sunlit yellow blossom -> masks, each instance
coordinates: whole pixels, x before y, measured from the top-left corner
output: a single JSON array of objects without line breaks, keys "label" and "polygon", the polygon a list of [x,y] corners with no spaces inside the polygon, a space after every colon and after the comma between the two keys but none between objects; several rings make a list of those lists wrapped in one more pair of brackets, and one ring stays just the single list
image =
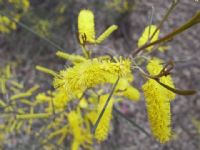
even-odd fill
[{"label": "sunlit yellow blossom", "polygon": [[[143,32],[141,36],[138,41],[138,47],[140,47],[147,43],[149,41],[149,42],[153,42],[157,40],[158,39],[160,30],[159,29],[150,41],[149,40],[151,37],[154,33],[157,28],[155,25],[150,25],[146,27]],[[153,48],[153,46],[151,46],[146,49],[150,52]]]},{"label": "sunlit yellow blossom", "polygon": [[97,59],[89,60],[86,61],[80,64],[75,65],[74,67],[68,68],[66,70],[62,70],[58,76],[59,77],[55,77],[54,81],[54,85],[57,89],[59,87],[65,89],[66,93],[69,97],[74,96],[75,96],[80,93],[83,93],[87,88],[91,88],[96,86],[97,85],[111,82],[113,78],[120,77],[126,77],[130,75],[131,73],[130,66],[131,64],[129,59],[124,59],[120,58],[117,62],[112,62],[111,60],[101,61]]},{"label": "sunlit yellow blossom", "polygon": [[19,89],[22,89],[24,87],[23,84],[17,82],[13,80],[13,81],[10,82],[12,85]]},{"label": "sunlit yellow blossom", "polygon": [[[148,69],[149,74],[153,76],[158,75],[163,68],[162,62],[163,63],[160,59],[156,58],[153,58],[149,63],[147,66],[147,71]],[[174,84],[172,79],[170,75],[166,76],[164,76],[160,78],[160,81],[165,84],[169,86],[170,87],[174,88]],[[170,100],[174,100],[175,98],[175,94],[172,92],[168,90],[160,85],[160,89],[164,90],[163,91],[164,94],[165,92],[165,96],[169,98]],[[157,82],[156,84],[158,84]]]},{"label": "sunlit yellow blossom", "polygon": [[[155,81],[153,79],[149,79],[142,87],[143,91],[144,91],[144,95],[146,99],[146,103],[148,115],[148,117],[152,132],[156,139],[157,139],[162,143],[169,141],[171,137],[171,126],[170,128],[171,122],[170,102],[170,101],[175,98],[175,94],[163,87]],[[147,69],[151,75],[157,75],[162,69],[161,61],[158,59],[152,59],[147,66]],[[170,77],[160,77],[165,78],[160,81],[165,81],[165,84],[171,84],[173,83]]]},{"label": "sunlit yellow blossom", "polygon": [[80,11],[78,18],[78,26],[79,38],[80,44],[90,43],[91,44],[100,43],[106,39],[113,31],[117,30],[118,26],[117,25],[113,25],[111,26],[107,29],[96,39],[95,22],[95,20],[93,12],[90,10],[88,10],[84,9]]},{"label": "sunlit yellow blossom", "polygon": [[58,57],[68,60],[74,64],[80,63],[86,61],[87,59],[79,55],[69,54],[61,51],[57,51],[56,54]]},{"label": "sunlit yellow blossom", "polygon": [[5,33],[9,33],[10,32],[10,28],[9,30],[10,27],[11,21],[8,17],[4,16],[1,16],[0,14],[0,32]]},{"label": "sunlit yellow blossom", "polygon": [[81,10],[78,17],[78,23],[79,39],[81,44],[85,43],[84,42],[83,39],[86,38],[85,41],[92,43],[95,43],[95,28],[94,15],[92,11],[88,10]]},{"label": "sunlit yellow blossom", "polygon": [[6,67],[4,68],[0,68],[0,75],[1,73],[0,80],[0,93],[5,94],[7,93],[7,84],[12,75],[11,74],[11,69],[10,65],[6,65]]},{"label": "sunlit yellow blossom", "polygon": [[[110,122],[112,117],[113,100],[112,97],[109,102],[101,119],[95,131],[95,138],[99,141],[105,141],[103,140],[107,139],[107,137],[109,133],[110,126]],[[98,105],[98,111],[97,116],[97,118],[96,116],[97,119],[100,114],[109,96],[108,94],[106,95],[104,95],[100,97],[100,101]]]},{"label": "sunlit yellow blossom", "polygon": [[60,89],[56,90],[53,94],[54,95],[53,98],[53,104],[55,107],[56,108],[60,108],[61,109],[66,107],[69,101],[69,99],[66,92],[64,90]]},{"label": "sunlit yellow blossom", "polygon": [[57,73],[54,71],[45,67],[37,65],[36,68],[38,70],[45,73],[49,74],[53,76],[57,76]]},{"label": "sunlit yellow blossom", "polygon": [[68,114],[68,118],[70,129],[71,127],[71,132],[72,132],[75,139],[81,141],[83,136],[82,137],[81,130],[81,119],[79,114],[78,116],[78,113],[74,111],[72,111]]},{"label": "sunlit yellow blossom", "polygon": [[86,131],[82,125],[82,121],[81,117],[79,113],[75,111],[71,111],[68,115],[69,126],[70,130],[69,130],[73,136],[73,141],[77,143],[72,143],[71,148],[75,149],[74,150],[78,149],[78,147],[82,145],[83,147],[87,145],[87,144],[91,144],[91,135],[87,130]]},{"label": "sunlit yellow blossom", "polygon": [[96,39],[96,43],[100,43],[106,39],[112,32],[118,29],[118,26],[117,25],[113,25],[111,26],[107,29]]},{"label": "sunlit yellow blossom", "polygon": [[129,100],[138,101],[140,97],[140,94],[138,90],[131,85],[130,85],[129,81],[130,83],[133,79],[132,77],[132,80],[129,76],[129,80],[128,82],[127,78],[120,78],[120,79],[116,87],[116,91],[115,89],[116,93],[114,94],[121,96],[123,96],[129,99]]}]

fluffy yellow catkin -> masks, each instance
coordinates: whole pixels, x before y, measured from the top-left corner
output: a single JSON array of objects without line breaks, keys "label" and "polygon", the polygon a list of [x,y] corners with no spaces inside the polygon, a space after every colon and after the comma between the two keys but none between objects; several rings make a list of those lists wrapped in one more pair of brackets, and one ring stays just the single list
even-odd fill
[{"label": "fluffy yellow catkin", "polygon": [[[102,141],[106,140],[109,133],[110,126],[110,122],[112,117],[113,99],[110,99],[110,100],[102,117],[95,131],[95,137],[98,141]],[[106,95],[104,95],[100,97],[100,101],[98,107],[98,112],[96,116],[98,117],[96,117],[97,119],[100,114],[109,96],[107,93]]]},{"label": "fluffy yellow catkin", "polygon": [[118,26],[117,25],[113,25],[111,26],[107,29],[105,30],[107,31],[105,31],[97,38],[96,43],[100,43],[106,39],[112,32],[118,29]]},{"label": "fluffy yellow catkin", "polygon": [[79,40],[81,44],[84,44],[84,42],[95,43],[95,28],[94,15],[92,11],[84,9],[85,10],[81,10],[78,17],[78,28],[79,36]]},{"label": "fluffy yellow catkin", "polygon": [[[155,25],[150,25],[146,27],[143,32],[141,36],[138,41],[138,47],[140,47],[147,43],[148,41],[154,33],[157,28]],[[148,42],[152,42],[157,40],[159,36],[160,30],[158,30],[151,40]],[[151,46],[146,49],[150,52],[153,48],[153,46]]]},{"label": "fluffy yellow catkin", "polygon": [[61,51],[57,51],[56,54],[58,57],[68,60],[74,64],[80,63],[86,61],[87,59],[79,55],[69,54]]},{"label": "fluffy yellow catkin", "polygon": [[[149,79],[142,87],[146,101],[147,110],[148,114],[148,118],[151,128],[154,137],[162,143],[164,143],[170,140],[171,136],[171,126],[170,128],[171,122],[170,103],[171,100],[175,98],[175,94],[170,91],[169,91],[160,85],[155,81],[151,79]],[[150,75],[157,75],[162,69],[161,60],[157,59],[152,59],[147,66],[147,70],[149,71]],[[163,81],[170,86],[174,86],[172,81],[170,77],[161,77],[161,82]]]},{"label": "fluffy yellow catkin", "polygon": [[36,68],[37,70],[51,75],[53,76],[57,76],[57,73],[54,71],[45,67],[37,65]]},{"label": "fluffy yellow catkin", "polygon": [[79,94],[84,92],[87,88],[91,88],[97,85],[111,82],[113,78],[118,77],[126,77],[131,74],[130,65],[131,63],[129,59],[123,59],[121,58],[116,61],[118,62],[113,62],[110,60],[97,60],[99,59],[88,60],[82,63],[74,65],[76,66],[69,68],[65,69],[67,70],[62,70],[58,76],[54,78],[54,85],[55,87],[64,88],[66,93],[69,97],[72,96],[72,97]]},{"label": "fluffy yellow catkin", "polygon": [[72,150],[78,150],[80,146],[84,146],[83,147],[90,143],[91,143],[91,137],[89,132],[85,132],[84,128],[82,126],[82,122],[81,117],[79,113],[75,111],[71,111],[71,113],[70,111],[68,115],[67,118],[68,116],[69,127],[69,131],[73,136],[73,141],[71,147]]},{"label": "fluffy yellow catkin", "polygon": [[[138,101],[140,97],[140,94],[138,90],[132,86],[131,87],[130,82],[132,82],[133,78],[131,80],[131,77],[128,81],[126,78],[120,78],[120,79],[116,87],[115,93],[116,95],[125,97],[129,99],[130,100],[134,101]],[[113,83],[114,85],[114,81],[115,83],[117,79],[115,79],[115,81],[113,79]]]}]

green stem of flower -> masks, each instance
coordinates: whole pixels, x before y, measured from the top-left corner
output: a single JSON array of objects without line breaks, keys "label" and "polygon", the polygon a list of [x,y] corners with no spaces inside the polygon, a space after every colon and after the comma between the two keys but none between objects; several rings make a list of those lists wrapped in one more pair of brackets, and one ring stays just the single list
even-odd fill
[{"label": "green stem of flower", "polygon": [[124,118],[134,126],[141,130],[143,133],[149,137],[150,137],[150,134],[144,129],[135,122],[134,121],[130,119],[116,108],[114,106],[113,108],[114,112],[115,112],[120,115],[120,116]]},{"label": "green stem of flower", "polygon": [[109,95],[108,99],[107,99],[105,104],[96,122],[95,123],[94,127],[92,131],[92,133],[95,133],[96,128],[97,128],[100,121],[106,109],[108,104],[110,101],[113,94],[118,83],[120,78],[118,76],[118,78],[113,86],[112,90]]}]

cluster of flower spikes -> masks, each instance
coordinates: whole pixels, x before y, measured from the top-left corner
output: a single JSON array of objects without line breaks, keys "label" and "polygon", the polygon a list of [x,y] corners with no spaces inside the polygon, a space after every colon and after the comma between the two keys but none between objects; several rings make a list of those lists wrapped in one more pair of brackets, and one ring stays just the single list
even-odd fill
[{"label": "cluster of flower spikes", "polygon": [[[0,33],[9,33],[13,30],[16,30],[17,25],[16,22],[19,22],[20,18],[22,17],[25,12],[27,12],[30,6],[30,4],[29,0],[7,0],[7,2],[3,1],[0,1],[0,5],[4,6],[2,7],[7,9],[3,10],[2,11],[4,14],[1,14],[0,15]],[[8,11],[8,7],[9,8],[13,9],[10,11]],[[14,20],[15,21],[11,20],[11,16]],[[9,15],[7,16],[5,15]]]},{"label": "cluster of flower spikes", "polygon": [[[140,97],[139,91],[131,85],[133,78],[131,71],[131,63],[130,59],[121,57],[115,57],[101,56],[93,58],[89,58],[78,55],[65,53],[59,50],[56,55],[71,62],[72,66],[62,70],[57,73],[56,72],[41,66],[36,66],[37,70],[50,74],[54,77],[53,83],[55,90],[51,96],[44,93],[35,98],[41,101],[44,100],[52,99],[54,112],[60,112],[65,111],[65,116],[67,116],[67,135],[73,135],[73,141],[71,147],[73,149],[78,149],[80,146],[85,147],[93,144],[92,140],[96,140],[100,142],[106,140],[110,130],[110,122],[112,118],[112,110],[114,103],[122,100],[126,98],[134,101],[138,101]],[[118,27],[114,25],[107,29],[99,38],[95,39],[94,18],[92,11],[88,10],[81,10],[78,19],[78,24],[80,39],[80,44],[87,44],[85,43],[95,44],[101,42]],[[119,81],[114,91],[114,93],[95,131],[94,136],[91,132],[110,94],[103,86],[114,85],[119,77]],[[50,135],[46,138],[50,139],[55,137],[55,135],[61,134],[59,129]],[[69,107],[71,109],[66,112]],[[84,137],[87,135],[88,138]],[[52,110],[50,109],[46,111]]]},{"label": "cluster of flower spikes", "polygon": [[[112,118],[112,111],[114,103],[121,101],[125,98],[135,101],[139,100],[140,94],[137,89],[132,86],[133,76],[131,72],[131,60],[127,58],[117,57],[100,56],[95,58],[85,57],[78,55],[65,53],[59,50],[55,55],[69,61],[73,64],[72,66],[62,70],[58,73],[52,70],[39,66],[35,67],[39,70],[46,73],[51,74],[54,78],[53,84],[56,90],[52,91],[48,91],[37,95],[34,102],[33,102],[25,98],[31,96],[34,91],[38,89],[37,85],[26,92],[19,92],[17,88],[21,88],[22,85],[16,82],[11,82],[13,85],[12,90],[16,93],[9,98],[14,102],[19,102],[30,106],[29,113],[23,109],[18,109],[18,113],[15,117],[17,120],[12,125],[11,129],[20,128],[23,124],[24,120],[29,120],[30,127],[27,129],[29,134],[34,120],[44,118],[49,119],[48,125],[42,127],[36,135],[39,137],[44,130],[48,130],[48,136],[41,140],[42,144],[50,144],[49,147],[55,146],[48,143],[53,139],[57,139],[57,144],[63,144],[69,135],[73,137],[73,141],[71,145],[71,149],[75,150],[81,147],[90,149],[94,139],[100,142],[106,140],[110,129],[110,122]],[[149,79],[142,87],[146,99],[148,116],[153,135],[161,142],[165,142],[169,140],[171,135],[170,122],[170,100],[174,99],[175,94],[167,90],[152,79]],[[107,29],[99,38],[95,39],[94,18],[93,13],[89,10],[82,10],[79,15],[78,21],[79,35],[79,40],[84,52],[86,43],[93,44],[100,43],[112,33],[118,27],[114,25]],[[148,73],[152,76],[158,75],[163,68],[161,64],[161,60],[154,58],[149,63],[147,66]],[[103,86],[114,85],[119,77],[119,81],[114,90],[114,92],[96,128],[94,135],[91,132],[92,129],[105,106],[110,94]],[[156,27],[152,25],[146,28],[138,43],[138,48],[148,41],[148,39],[146,35],[148,30],[150,30],[150,37],[153,33],[150,29],[155,31]],[[160,78],[161,82],[171,87],[174,86],[170,76],[164,76]],[[34,113],[34,108],[41,104],[47,104],[43,113]],[[1,90],[5,92],[5,81],[1,79]],[[7,67],[7,71],[6,79],[10,78],[9,67]],[[4,108],[6,105],[2,99],[1,104]],[[153,38],[152,41],[159,37],[156,33],[156,38]],[[154,48],[152,47],[146,50],[150,51]],[[9,111],[14,110],[11,107]]]},{"label": "cluster of flower spikes", "polygon": [[[172,92],[159,84],[156,80],[150,78],[149,77],[147,81],[142,87],[142,89],[144,93],[148,115],[148,117],[151,129],[153,134],[156,139],[162,143],[168,142],[171,138],[172,134],[171,127],[171,120],[170,101],[174,99],[175,99],[175,93]],[[148,25],[144,30],[141,36],[138,41],[138,47],[142,47],[144,45],[148,42],[153,42],[157,40],[158,39],[160,30],[157,30],[157,27],[154,25]],[[160,59],[155,57],[148,60],[147,69],[147,70],[150,76],[154,77],[158,75],[162,72],[164,68],[162,64],[164,62]],[[170,75],[165,75],[167,76],[161,76],[158,81],[172,88],[174,88],[174,84],[172,79]],[[150,53],[154,50],[154,46],[150,46],[145,50],[149,53]],[[164,46],[159,46],[158,50],[162,52],[167,48]]]},{"label": "cluster of flower spikes", "polygon": [[[73,107],[73,115],[76,113],[82,119],[82,124],[79,126],[80,130],[87,131],[90,138],[89,142],[81,141],[74,137],[80,137],[73,135],[79,133],[72,132],[74,139],[72,146],[72,148],[76,149],[80,146],[84,146],[91,142],[93,138],[99,141],[105,141],[109,133],[110,123],[112,116],[112,110],[114,103],[121,101],[124,97],[131,100],[137,101],[140,97],[139,91],[130,85],[133,80],[133,76],[131,72],[131,59],[120,57],[119,58],[115,57],[111,58],[107,56],[100,56],[95,58],[91,58],[85,55],[85,57],[78,55],[65,53],[59,50],[56,55],[69,61],[74,65],[63,70],[58,73],[40,66],[35,67],[39,70],[50,74],[54,76],[53,84],[55,88],[53,99],[54,109],[59,110],[63,110],[69,106],[71,102],[78,100],[75,107]],[[171,136],[170,101],[175,98],[176,95],[152,79],[150,77],[147,82],[142,87],[146,100],[148,116],[152,132],[156,139],[163,143],[169,141]],[[84,52],[85,50],[85,45],[90,44],[96,44],[101,42],[118,27],[114,25],[112,26],[102,34],[100,40],[95,38],[94,19],[93,13],[89,10],[81,10],[78,18],[79,40]],[[142,35],[138,41],[138,47],[141,47],[149,41],[152,42],[158,39],[159,33],[160,31],[155,32],[157,28],[154,24],[146,27]],[[94,91],[93,88],[109,84],[114,84],[119,77],[119,81],[114,91],[114,93],[107,106],[95,130],[94,137],[90,132],[93,125],[96,125],[97,120],[105,106],[109,96],[109,93],[101,87],[99,91]],[[161,59],[153,58],[148,62],[147,69],[151,77],[159,74],[163,68]],[[173,88],[174,86],[170,75],[159,77],[160,82]],[[154,47],[152,46],[147,49],[147,52],[152,52]],[[159,50],[163,51],[164,47],[158,47]],[[86,90],[90,95],[85,96]],[[90,106],[95,106],[91,110]],[[89,129],[84,129],[85,125]],[[68,120],[68,123],[73,122]],[[79,110],[84,110],[84,114],[83,112]],[[151,38],[154,33],[156,34]],[[70,113],[65,116],[68,116]]]},{"label": "cluster of flower spikes", "polygon": [[22,115],[26,115],[28,111],[30,114],[33,110],[33,104],[30,99],[30,98],[39,87],[39,85],[35,85],[29,89],[25,91],[24,85],[20,82],[19,83],[13,70],[13,69],[16,64],[12,63],[7,65],[4,67],[0,68],[0,98],[1,119],[0,126],[0,130],[1,144],[0,148],[4,149],[3,148],[3,146],[9,143],[9,137],[10,135],[14,135],[14,133],[22,133],[22,131],[28,133],[26,134],[30,134],[31,131],[32,121],[30,120],[27,125],[24,121],[25,120],[16,119],[18,114]]},{"label": "cluster of flower spikes", "polygon": [[[73,110],[83,118],[83,124],[90,124],[94,125],[105,103],[109,96],[103,89],[100,90],[96,93],[93,88],[103,85],[110,84],[114,84],[119,76],[121,77],[117,86],[115,89],[114,96],[117,96],[119,98],[112,98],[96,130],[94,138],[99,141],[103,141],[107,138],[109,131],[110,121],[112,117],[112,109],[114,101],[122,100],[122,97],[135,101],[139,100],[140,95],[137,89],[130,85],[133,80],[133,77],[130,70],[130,59],[115,58],[114,61],[109,58],[102,57],[91,59],[86,59],[82,56],[71,54],[72,55],[59,51],[58,50],[57,56],[64,58],[71,61],[74,65],[65,69],[60,71],[61,72],[57,74],[46,68],[39,66],[35,67],[39,70],[50,74],[54,76],[54,82],[55,89],[54,93],[52,97],[53,102],[55,111],[57,112],[65,110],[70,104],[69,103],[79,99],[77,106]],[[35,99],[46,100],[51,99],[47,95],[41,94]],[[85,90],[89,92],[89,97],[84,97]],[[84,113],[80,115],[78,109],[84,110]],[[84,128],[82,124],[81,128],[84,132]],[[89,125],[89,129],[93,128]],[[90,133],[91,134],[90,130],[86,130]],[[78,143],[77,141],[74,143]]]}]

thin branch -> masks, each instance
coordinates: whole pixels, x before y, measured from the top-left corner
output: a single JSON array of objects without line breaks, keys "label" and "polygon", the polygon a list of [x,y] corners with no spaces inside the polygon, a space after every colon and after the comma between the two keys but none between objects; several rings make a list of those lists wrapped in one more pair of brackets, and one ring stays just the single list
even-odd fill
[{"label": "thin branch", "polygon": [[108,99],[107,99],[105,104],[96,122],[95,123],[94,127],[93,128],[92,133],[95,133],[96,128],[97,128],[100,121],[106,109],[108,104],[110,101],[116,87],[118,83],[120,78],[118,76],[118,78],[115,83],[112,89],[112,90],[109,95]]},{"label": "thin branch", "polygon": [[150,134],[148,132],[135,122],[129,118],[117,109],[118,108],[113,107],[113,110],[118,114],[125,119],[134,126],[138,128],[140,130],[146,135],[149,137],[150,137]]},{"label": "thin branch", "polygon": [[7,17],[14,22],[23,28],[37,36],[51,45],[55,48],[58,49],[64,49],[62,48],[58,45],[52,41],[43,36],[39,34],[35,31],[29,27],[25,24],[19,21],[17,21],[12,17],[11,16],[6,14],[2,12],[1,11],[0,15],[3,15]]},{"label": "thin branch", "polygon": [[135,56],[141,51],[151,46],[161,43],[171,40],[172,38],[188,29],[193,26],[199,23],[200,23],[200,12],[198,12],[198,13],[185,23],[179,27],[175,29],[171,32],[164,36],[164,37],[157,40],[148,44],[143,45],[145,46],[140,47],[131,53],[131,55]]}]

